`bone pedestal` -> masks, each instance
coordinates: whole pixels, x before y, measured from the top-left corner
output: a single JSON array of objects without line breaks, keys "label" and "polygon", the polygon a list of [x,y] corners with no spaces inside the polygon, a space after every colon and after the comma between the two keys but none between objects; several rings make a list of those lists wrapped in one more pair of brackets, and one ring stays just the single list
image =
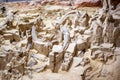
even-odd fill
[{"label": "bone pedestal", "polygon": [[[62,46],[58,45],[54,45],[52,49],[52,52],[49,53],[50,63],[49,61],[50,65],[49,63],[50,68],[53,72],[57,72],[59,70],[61,62],[64,60],[62,60],[63,58],[63,54],[65,53],[61,52],[60,52],[62,48]],[[59,65],[59,66],[58,67],[58,65]]]}]

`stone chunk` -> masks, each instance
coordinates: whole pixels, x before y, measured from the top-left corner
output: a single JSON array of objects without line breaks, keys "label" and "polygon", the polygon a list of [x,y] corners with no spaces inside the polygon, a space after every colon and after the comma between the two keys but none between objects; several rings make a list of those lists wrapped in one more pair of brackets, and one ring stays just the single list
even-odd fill
[{"label": "stone chunk", "polygon": [[67,71],[68,71],[69,67],[70,68],[73,58],[72,54],[70,53],[65,53],[64,58],[64,60],[62,64],[62,70]]},{"label": "stone chunk", "polygon": [[33,43],[33,48],[37,50],[38,52],[38,53],[46,55],[48,55],[49,51],[49,47],[48,43],[45,42],[35,41]]},{"label": "stone chunk", "polygon": [[111,43],[105,43],[101,44],[102,47],[107,48],[112,48],[113,46],[113,44]]},{"label": "stone chunk", "polygon": [[99,46],[92,46],[91,48],[93,53],[94,52],[97,50],[105,51],[110,52],[113,50],[113,44],[111,43],[104,43]]},{"label": "stone chunk", "polygon": [[76,52],[76,43],[70,43],[67,49],[65,54],[64,55],[64,60],[62,64],[62,70],[63,70],[67,71],[70,67],[74,56]]},{"label": "stone chunk", "polygon": [[[60,64],[63,59],[63,52],[60,52],[62,48],[62,46],[60,45],[54,45],[52,49],[52,52],[50,52],[49,57],[50,58],[49,65],[50,69],[54,72],[58,71],[58,70],[60,66]],[[58,65],[59,65],[59,66],[58,67]]]},{"label": "stone chunk", "polygon": [[[91,58],[93,59],[97,59],[97,60],[106,62],[110,59],[112,59],[109,57],[113,57],[114,53],[114,51],[113,44],[109,43],[104,43],[99,46],[93,46],[91,47],[92,51]],[[115,59],[113,58],[112,58],[113,60]]]},{"label": "stone chunk", "polygon": [[54,45],[52,49],[53,52],[59,52],[62,48],[62,46],[60,45]]},{"label": "stone chunk", "polygon": [[54,53],[56,63],[62,60],[63,56],[63,53],[59,52],[62,50],[62,46],[60,45],[54,45],[52,49],[52,50]]},{"label": "stone chunk", "polygon": [[45,37],[46,39],[51,41],[54,36],[54,34],[46,34]]},{"label": "stone chunk", "polygon": [[[51,52],[49,55],[50,60],[49,61],[49,66],[52,71],[55,72],[59,70],[61,62],[63,61],[63,53],[55,52]],[[59,65],[59,66],[58,67],[58,65]]]},{"label": "stone chunk", "polygon": [[49,53],[49,59],[50,57],[49,62],[49,68],[53,71],[54,71],[55,61],[55,57],[54,52],[50,52],[52,53]]},{"label": "stone chunk", "polygon": [[7,40],[13,40],[13,35],[11,34],[3,34],[4,38]]},{"label": "stone chunk", "polygon": [[18,42],[19,40],[20,42],[20,38],[19,34],[13,34],[13,39]]},{"label": "stone chunk", "polygon": [[6,62],[6,55],[1,55],[0,53],[0,63],[1,67],[0,65],[0,70],[3,70],[5,68]]},{"label": "stone chunk", "polygon": [[79,39],[77,42],[77,50],[82,50],[88,48],[88,44],[85,40]]},{"label": "stone chunk", "polygon": [[74,56],[76,52],[76,45],[77,47],[76,43],[70,43],[66,51],[67,52],[72,54],[72,56]]},{"label": "stone chunk", "polygon": [[31,67],[37,64],[37,62],[34,58],[30,58],[28,62],[27,66]]},{"label": "stone chunk", "polygon": [[5,34],[3,35],[6,40],[14,40],[18,42],[19,40],[20,42],[20,36],[17,34],[13,34],[7,33],[9,34]]},{"label": "stone chunk", "polygon": [[73,58],[73,62],[71,68],[72,69],[74,69],[81,61],[82,63],[82,59],[84,59],[79,57],[75,57]]},{"label": "stone chunk", "polygon": [[20,36],[18,30],[14,29],[12,30],[8,30],[4,32],[4,36],[6,39],[13,40],[18,41],[16,42],[20,41]]}]

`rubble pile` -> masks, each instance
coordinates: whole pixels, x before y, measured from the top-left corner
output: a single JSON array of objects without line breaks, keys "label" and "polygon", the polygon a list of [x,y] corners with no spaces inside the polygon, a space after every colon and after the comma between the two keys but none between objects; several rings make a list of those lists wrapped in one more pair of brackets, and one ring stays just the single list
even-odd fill
[{"label": "rubble pile", "polygon": [[[86,12],[82,12],[78,9],[72,10],[74,9],[68,8],[66,11],[63,7],[63,9],[54,10],[48,10],[43,7],[44,8],[38,9],[36,10],[38,11],[30,11],[30,10],[23,12],[11,10],[9,10],[5,13],[1,14],[0,25],[0,79],[3,80],[18,80],[22,79],[25,80],[23,76],[28,76],[29,78],[34,80],[34,78],[33,74],[47,72],[47,69],[48,70],[52,71],[47,73],[51,73],[62,74],[63,71],[69,73],[80,76],[79,77],[79,79],[74,79],[76,80],[109,80],[107,79],[114,80],[118,80],[120,79],[119,75],[118,75],[120,71],[119,68],[120,67],[119,62],[120,56],[119,58],[120,48],[120,15],[119,11],[120,7],[120,3],[114,8],[110,8],[112,7],[106,3],[109,3],[105,1],[103,7],[97,10],[96,11],[93,15],[89,15],[87,11]],[[62,78],[58,80],[66,80],[64,79],[66,78]],[[67,80],[73,80],[73,79],[65,79]],[[114,69],[117,68],[117,70]]]}]

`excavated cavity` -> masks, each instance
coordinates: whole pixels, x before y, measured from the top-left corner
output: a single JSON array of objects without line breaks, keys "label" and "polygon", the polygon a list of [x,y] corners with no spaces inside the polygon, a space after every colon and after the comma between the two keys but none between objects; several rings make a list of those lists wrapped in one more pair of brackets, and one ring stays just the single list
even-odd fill
[{"label": "excavated cavity", "polygon": [[[120,78],[120,40],[120,12],[119,14],[120,7],[119,3],[113,11],[110,4],[108,6],[108,0],[103,1],[103,8],[81,8],[73,10],[71,6],[67,6],[63,7],[54,5],[36,6],[31,6],[35,9],[27,9],[21,10],[16,8],[16,9],[7,5],[8,9],[4,14],[0,13],[0,80],[57,80],[119,80]],[[31,4],[27,5],[30,6]]]}]

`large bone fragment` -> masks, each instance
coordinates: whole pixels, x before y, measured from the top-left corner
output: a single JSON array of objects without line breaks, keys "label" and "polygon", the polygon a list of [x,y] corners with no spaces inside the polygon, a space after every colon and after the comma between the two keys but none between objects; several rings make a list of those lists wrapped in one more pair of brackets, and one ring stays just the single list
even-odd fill
[{"label": "large bone fragment", "polygon": [[61,32],[63,33],[64,37],[64,38],[63,51],[65,51],[69,45],[70,39],[70,34],[68,28],[68,20],[65,25],[61,28]]},{"label": "large bone fragment", "polygon": [[37,50],[39,50],[37,51],[41,54],[48,55],[49,51],[49,44],[47,42],[43,42],[38,39],[37,38],[36,31],[36,27],[34,26],[33,25],[31,33],[33,44],[33,48]]},{"label": "large bone fragment", "polygon": [[5,22],[1,25],[0,26],[0,30],[5,29],[7,26],[12,27],[13,27],[13,23],[14,15],[12,12],[12,10],[10,10],[7,14],[7,16]]},{"label": "large bone fragment", "polygon": [[38,39],[37,38],[36,31],[36,27],[34,25],[32,28],[31,34],[33,41],[37,41]]},{"label": "large bone fragment", "polygon": [[15,41],[17,42],[20,41],[20,37],[18,31],[19,30],[13,29],[11,30],[4,31],[4,35],[3,33],[5,39]]},{"label": "large bone fragment", "polygon": [[66,18],[70,16],[68,15],[75,13],[79,15],[79,11],[77,10],[73,10],[67,13],[63,16],[62,17],[58,22],[59,26],[60,25],[66,20],[64,19],[68,19]]}]

